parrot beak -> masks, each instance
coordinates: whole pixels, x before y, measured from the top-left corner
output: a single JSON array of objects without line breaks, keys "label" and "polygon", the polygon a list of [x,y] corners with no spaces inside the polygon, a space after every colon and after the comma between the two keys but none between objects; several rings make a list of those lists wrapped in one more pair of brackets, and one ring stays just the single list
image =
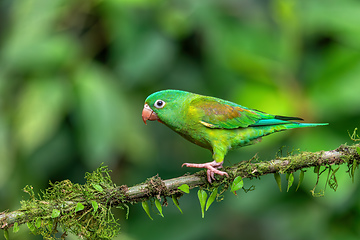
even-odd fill
[{"label": "parrot beak", "polygon": [[145,104],[142,112],[142,118],[145,124],[146,124],[147,119],[148,120],[152,121],[156,120],[160,120],[159,119],[156,113],[150,108],[148,104]]}]

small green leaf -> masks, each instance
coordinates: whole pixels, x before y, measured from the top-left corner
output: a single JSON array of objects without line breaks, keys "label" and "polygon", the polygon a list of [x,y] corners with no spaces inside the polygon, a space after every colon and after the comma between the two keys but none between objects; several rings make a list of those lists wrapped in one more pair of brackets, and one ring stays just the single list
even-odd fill
[{"label": "small green leaf", "polygon": [[288,183],[287,192],[288,192],[290,188],[293,184],[294,180],[294,176],[293,173],[288,173],[287,175]]},{"label": "small green leaf", "polygon": [[103,188],[98,184],[92,183],[92,185],[97,191],[102,192],[103,190]]},{"label": "small green leaf", "polygon": [[36,230],[36,229],[32,222],[27,222],[27,226],[30,231],[33,232]]},{"label": "small green leaf", "polygon": [[81,203],[77,203],[75,210],[75,212],[82,211],[84,209],[84,205]]},{"label": "small green leaf", "polygon": [[183,213],[179,205],[179,203],[176,197],[174,196],[176,195],[172,195],[172,199],[175,205],[179,210],[182,214],[183,214]]},{"label": "small green leaf", "polygon": [[216,199],[218,188],[215,188],[212,192],[206,203],[206,206],[205,211],[207,211],[210,206],[214,201]]},{"label": "small green leaf", "polygon": [[302,169],[300,172],[298,186],[297,184],[296,192],[298,190],[300,186],[303,181],[304,177],[304,172]]},{"label": "small green leaf", "polygon": [[359,156],[360,154],[360,147],[357,147],[356,150],[358,154]]},{"label": "small green leaf", "polygon": [[40,228],[42,223],[42,222],[41,218],[37,218],[35,224],[35,226],[36,228]]},{"label": "small green leaf", "polygon": [[145,211],[151,220],[153,220],[150,214],[150,210],[149,207],[148,202],[144,201],[143,203],[142,201],[142,206]]},{"label": "small green leaf", "polygon": [[355,171],[358,165],[358,163],[356,159],[354,159],[350,173],[351,175],[352,181],[354,184],[355,176]]},{"label": "small green leaf", "polygon": [[6,240],[9,240],[9,234],[8,229],[4,229],[4,236]]},{"label": "small green leaf", "polygon": [[204,218],[204,211],[207,198],[207,194],[205,190],[201,189],[198,191],[198,195],[199,201],[201,206],[202,218]]},{"label": "small green leaf", "polygon": [[97,212],[98,208],[98,203],[96,201],[92,200],[91,203],[94,210],[94,213]]},{"label": "small green leaf", "polygon": [[239,177],[236,177],[231,185],[231,192],[233,192],[236,196],[236,191],[237,191],[242,188],[244,184],[243,183],[242,177],[241,176],[237,176]]},{"label": "small green leaf", "polygon": [[281,177],[279,173],[277,172],[275,172],[274,175],[274,177],[279,188],[280,192],[282,192],[281,183]]},{"label": "small green leaf", "polygon": [[53,209],[52,213],[51,218],[56,218],[60,216],[60,210],[56,209]]},{"label": "small green leaf", "polygon": [[49,231],[53,231],[53,222],[52,221],[48,221],[46,225],[46,227]]},{"label": "small green leaf", "polygon": [[178,187],[178,189],[186,193],[189,193],[189,186],[186,184],[182,184],[182,185]]},{"label": "small green leaf", "polygon": [[19,231],[19,227],[18,222],[15,222],[13,226],[13,232],[16,233]]},{"label": "small green leaf", "polygon": [[162,206],[159,200],[156,198],[155,201],[156,208],[157,208],[161,216],[164,217],[163,213],[162,212]]}]

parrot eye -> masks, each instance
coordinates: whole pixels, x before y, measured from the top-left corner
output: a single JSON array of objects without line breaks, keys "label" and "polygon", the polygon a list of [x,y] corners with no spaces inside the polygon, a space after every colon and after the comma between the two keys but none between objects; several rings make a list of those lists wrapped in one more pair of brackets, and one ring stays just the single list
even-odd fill
[{"label": "parrot eye", "polygon": [[164,107],[165,106],[165,102],[164,101],[159,99],[160,100],[157,100],[154,104],[155,107],[159,109]]}]

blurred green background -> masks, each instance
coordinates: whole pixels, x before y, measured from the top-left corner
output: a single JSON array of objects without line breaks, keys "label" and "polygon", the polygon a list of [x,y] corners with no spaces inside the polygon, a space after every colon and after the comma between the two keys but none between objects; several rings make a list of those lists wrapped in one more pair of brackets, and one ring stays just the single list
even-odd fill
[{"label": "blurred green background", "polygon": [[[67,179],[83,184],[85,172],[91,172],[103,163],[111,168],[113,181],[118,185],[125,184],[131,186],[157,174],[163,179],[175,177],[196,170],[181,168],[183,162],[203,162],[211,160],[210,152],[186,141],[161,124],[152,122],[145,126],[140,116],[145,98],[154,91],[165,89],[179,89],[226,99],[248,107],[274,114],[304,117],[307,122],[330,122],[329,126],[283,132],[264,138],[262,143],[229,153],[225,160],[225,166],[249,159],[257,153],[261,160],[271,160],[282,147],[284,153],[299,149],[308,151],[329,150],[351,141],[348,135],[360,124],[360,2],[356,0],[206,0],[1,0],[0,5],[0,211],[18,209],[20,200],[28,198],[21,189],[26,185],[32,185],[36,191],[48,187],[48,182]],[[339,186],[337,192],[327,189],[324,198],[312,198],[310,191],[315,186],[316,176],[309,169],[299,191],[279,192],[273,176],[265,176],[258,180],[245,180],[245,187],[256,186],[256,190],[246,194],[239,190],[238,197],[227,192],[223,201],[213,205],[202,220],[195,190],[180,199],[183,215],[170,201],[163,218],[153,213],[154,221],[149,219],[139,204],[130,207],[129,219],[125,221],[125,211],[117,212],[122,225],[121,234],[116,239],[132,240],[153,239],[187,240],[192,239],[245,239],[266,240],[360,239],[360,207],[359,172],[352,184],[344,165],[337,175]],[[10,233],[11,239],[42,239],[31,235],[23,225],[17,234]],[[316,191],[324,189],[325,174]]]}]

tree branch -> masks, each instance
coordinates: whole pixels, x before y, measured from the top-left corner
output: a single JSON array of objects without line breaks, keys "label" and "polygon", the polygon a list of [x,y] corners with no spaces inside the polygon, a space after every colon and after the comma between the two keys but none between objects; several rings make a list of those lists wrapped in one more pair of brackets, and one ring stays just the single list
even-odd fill
[{"label": "tree branch", "polygon": [[[228,172],[231,180],[238,176],[245,178],[251,178],[278,172],[279,173],[295,172],[295,171],[311,167],[319,166],[340,165],[346,163],[351,166],[356,161],[360,161],[360,157],[356,150],[360,145],[359,143],[351,146],[343,145],[336,149],[331,151],[309,152],[303,152],[299,154],[280,158],[269,161],[254,163],[244,161],[230,167],[225,167],[225,171]],[[183,184],[189,185],[190,189],[197,187],[204,187],[209,185],[206,179],[206,172],[203,170],[191,175],[186,175],[176,178],[160,181],[155,181],[152,179],[142,184],[129,188],[125,193],[126,201],[133,202],[137,202],[145,200],[158,195],[169,197],[174,194],[182,192],[177,188]],[[216,176],[223,181],[219,181],[213,183],[214,186],[218,186],[224,183],[225,177]]]},{"label": "tree branch", "polygon": [[[229,173],[229,178],[220,176],[217,176],[218,180],[211,185],[206,181],[206,174],[203,170],[196,173],[166,180],[162,180],[157,176],[150,178],[145,182],[128,188],[126,185],[118,186],[112,183],[108,171],[105,167],[101,167],[93,173],[87,175],[87,183],[83,185],[73,184],[67,180],[52,184],[50,188],[46,190],[41,199],[37,199],[30,186],[24,189],[30,194],[30,200],[22,201],[22,207],[18,210],[10,212],[6,211],[0,213],[0,229],[8,229],[16,224],[30,223],[29,228],[34,224],[36,225],[40,218],[42,222],[46,221],[59,219],[60,225],[62,217],[69,221],[70,216],[75,219],[84,219],[85,213],[109,214],[110,207],[123,206],[148,200],[154,198],[158,199],[175,196],[178,198],[184,193],[177,188],[186,183],[191,189],[197,187],[204,188],[208,188],[221,186],[227,189],[233,181],[235,177],[240,176],[243,178],[252,178],[274,173],[290,173],[310,167],[347,164],[350,172],[354,170],[360,160],[359,152],[360,144],[355,144],[351,146],[343,145],[334,150],[329,151],[311,152],[303,152],[299,154],[279,158],[269,161],[259,162],[243,161],[233,166],[224,168]],[[54,209],[58,209],[60,213],[54,215]],[[69,227],[69,231],[75,231],[73,226]],[[80,203],[84,208],[77,209]],[[99,208],[94,207],[95,201]],[[82,231],[86,231],[79,226]]]}]

